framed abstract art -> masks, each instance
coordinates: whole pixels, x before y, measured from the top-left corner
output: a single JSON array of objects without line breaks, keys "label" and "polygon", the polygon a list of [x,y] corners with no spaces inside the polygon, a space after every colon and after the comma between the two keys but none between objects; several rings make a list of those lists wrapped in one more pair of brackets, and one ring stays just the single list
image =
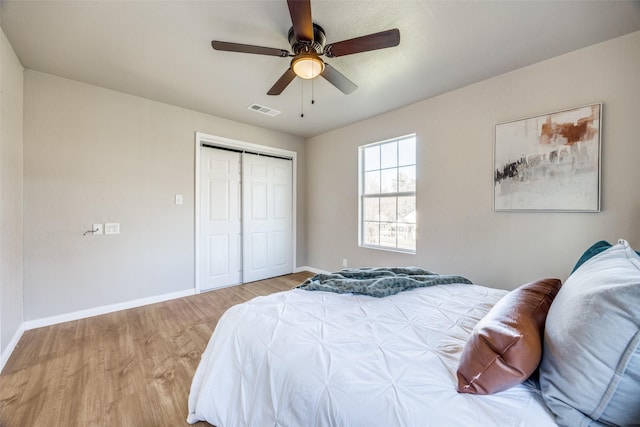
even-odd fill
[{"label": "framed abstract art", "polygon": [[547,211],[600,212],[600,163],[602,116],[602,103],[593,104],[499,124],[495,128],[494,161],[494,211]]}]

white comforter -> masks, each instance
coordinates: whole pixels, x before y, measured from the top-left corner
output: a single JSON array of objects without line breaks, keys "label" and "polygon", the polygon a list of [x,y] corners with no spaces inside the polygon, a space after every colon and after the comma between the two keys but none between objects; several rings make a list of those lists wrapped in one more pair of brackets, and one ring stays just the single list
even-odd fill
[{"label": "white comforter", "polygon": [[527,383],[489,397],[456,393],[456,369],[463,346],[473,327],[506,292],[474,285],[453,284],[411,290],[385,298],[293,290],[257,298],[229,309],[220,320],[203,355],[192,384],[189,399],[188,423],[204,420],[218,427],[259,426],[305,427],[318,426],[408,426],[551,426],[555,424],[537,389]]}]

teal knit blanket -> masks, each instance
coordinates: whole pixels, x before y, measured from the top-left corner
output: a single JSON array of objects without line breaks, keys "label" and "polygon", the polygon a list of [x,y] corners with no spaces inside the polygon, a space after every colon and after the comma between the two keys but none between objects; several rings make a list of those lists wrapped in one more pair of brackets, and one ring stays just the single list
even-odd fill
[{"label": "teal knit blanket", "polygon": [[338,293],[346,293],[361,294],[379,298],[396,294],[400,292],[416,288],[455,283],[472,284],[471,281],[461,276],[449,275],[442,275],[416,267],[386,267],[384,268],[346,268],[334,273],[326,274],[317,274],[301,284],[296,288],[313,291],[324,291]]}]

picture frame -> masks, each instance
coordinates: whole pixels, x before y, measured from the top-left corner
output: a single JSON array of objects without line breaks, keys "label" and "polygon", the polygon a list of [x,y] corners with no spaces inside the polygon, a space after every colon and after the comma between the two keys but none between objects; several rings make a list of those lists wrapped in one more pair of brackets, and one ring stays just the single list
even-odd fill
[{"label": "picture frame", "polygon": [[601,137],[602,129],[602,102],[497,124],[495,128],[494,149],[494,211],[600,212]]}]

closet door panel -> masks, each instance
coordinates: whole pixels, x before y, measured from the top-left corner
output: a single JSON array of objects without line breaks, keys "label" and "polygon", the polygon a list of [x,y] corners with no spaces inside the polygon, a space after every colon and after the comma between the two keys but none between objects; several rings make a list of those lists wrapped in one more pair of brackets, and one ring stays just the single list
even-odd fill
[{"label": "closet door panel", "polygon": [[288,160],[244,153],[243,158],[244,172],[243,181],[243,208],[245,220],[243,224],[243,280],[248,282],[291,273],[293,271],[292,262],[292,162]]},{"label": "closet door panel", "polygon": [[201,147],[200,185],[200,251],[201,255],[199,268],[200,290],[208,290],[241,283],[242,279],[241,263],[241,153],[205,147]]}]

